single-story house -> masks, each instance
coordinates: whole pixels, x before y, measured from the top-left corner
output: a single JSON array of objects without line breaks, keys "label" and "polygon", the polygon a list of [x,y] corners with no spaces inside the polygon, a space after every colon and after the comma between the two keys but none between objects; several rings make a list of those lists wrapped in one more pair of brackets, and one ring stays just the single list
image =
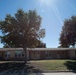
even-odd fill
[{"label": "single-story house", "polygon": [[[30,60],[39,60],[42,59],[40,60],[49,59],[75,59],[76,57],[76,48],[27,48],[27,59]],[[25,54],[23,48],[0,48],[0,60],[24,60]]]}]

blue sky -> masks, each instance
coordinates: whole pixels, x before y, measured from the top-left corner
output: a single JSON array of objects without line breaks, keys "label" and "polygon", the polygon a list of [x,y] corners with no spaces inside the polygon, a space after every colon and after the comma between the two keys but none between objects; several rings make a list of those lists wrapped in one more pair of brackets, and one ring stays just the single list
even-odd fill
[{"label": "blue sky", "polygon": [[[41,27],[46,29],[46,35],[44,39],[41,40],[44,42],[45,42],[47,47],[50,48],[57,48],[59,45],[59,39],[62,27],[65,19],[67,19],[71,17],[72,16],[76,15],[76,0],[0,0],[0,20],[3,20],[5,18],[6,14],[11,14],[13,17],[14,15],[18,9],[22,8],[25,12],[28,12],[28,10],[32,10],[36,9],[37,13],[42,17],[42,20]],[[0,47],[4,47],[3,46],[0,42]],[[1,31],[0,34],[1,36]]]}]

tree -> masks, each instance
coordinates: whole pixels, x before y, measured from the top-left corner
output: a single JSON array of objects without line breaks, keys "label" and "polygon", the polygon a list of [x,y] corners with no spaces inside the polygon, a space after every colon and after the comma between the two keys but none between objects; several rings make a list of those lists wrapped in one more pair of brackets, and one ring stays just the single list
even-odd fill
[{"label": "tree", "polygon": [[62,27],[62,31],[60,37],[60,41],[61,47],[70,47],[72,45],[74,47],[75,47],[76,39],[76,16],[72,16],[71,18],[64,21],[64,26]]},{"label": "tree", "polygon": [[15,15],[16,16],[12,16],[9,14],[8,16],[7,14],[4,21],[0,21],[0,30],[2,31],[3,35],[2,37],[1,35],[1,41],[5,46],[6,47],[22,47],[24,49],[25,55],[25,64],[27,61],[27,55],[26,51],[28,47],[34,47],[35,45],[36,44],[41,41],[38,40],[39,36],[39,33],[37,33],[41,30],[40,26],[41,28],[41,18],[34,9],[34,11],[29,10],[29,12],[25,12],[21,9],[19,9]]},{"label": "tree", "polygon": [[41,29],[38,34],[39,39],[40,43],[39,41],[39,46],[41,46],[43,44],[40,38],[44,38],[45,36],[45,29]]}]

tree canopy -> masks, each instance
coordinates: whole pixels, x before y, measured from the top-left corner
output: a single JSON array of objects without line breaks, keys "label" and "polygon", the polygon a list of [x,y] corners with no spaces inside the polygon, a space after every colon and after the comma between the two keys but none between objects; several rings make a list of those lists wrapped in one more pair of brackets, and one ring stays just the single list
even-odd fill
[{"label": "tree canopy", "polygon": [[76,41],[76,16],[72,16],[71,18],[64,21],[64,26],[62,28],[61,35],[60,36],[60,40],[59,38],[61,46],[62,47],[68,47],[73,46],[74,48]]},{"label": "tree canopy", "polygon": [[40,29],[41,23],[41,18],[38,14],[37,16],[37,12],[35,10],[33,11],[29,10],[29,12],[25,12],[21,9],[19,9],[15,15],[16,16],[11,16],[10,14],[6,15],[5,20],[4,21],[0,21],[0,30],[2,31],[3,35],[2,37],[1,35],[1,41],[4,45],[4,47],[24,47],[22,46],[26,45],[26,47],[36,47],[40,42],[41,44],[40,40],[37,39],[40,37],[39,33],[40,32],[40,34],[43,34],[42,36],[46,35],[44,34],[42,33],[45,33],[45,31],[41,32],[39,31],[43,30],[45,29]]}]

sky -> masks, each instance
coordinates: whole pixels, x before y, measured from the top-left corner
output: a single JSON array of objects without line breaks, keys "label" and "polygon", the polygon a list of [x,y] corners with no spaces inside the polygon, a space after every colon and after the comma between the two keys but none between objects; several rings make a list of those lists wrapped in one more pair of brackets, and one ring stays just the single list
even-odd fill
[{"label": "sky", "polygon": [[[42,40],[45,44],[46,43],[47,48],[56,48],[60,45],[59,43],[59,39],[62,28],[63,24],[64,26],[64,22],[67,18],[68,19],[72,16],[76,16],[76,0],[0,0],[0,20],[4,20],[4,19],[6,15],[7,14],[11,14],[13,17],[14,15],[17,11],[18,9],[22,9],[26,12],[28,12],[30,10],[36,10],[38,15],[40,15],[42,18],[41,28],[44,28],[46,31],[45,39],[44,37]],[[0,48],[4,47],[2,46],[4,45],[0,43]],[[1,31],[0,34],[1,35],[2,35]]]}]

